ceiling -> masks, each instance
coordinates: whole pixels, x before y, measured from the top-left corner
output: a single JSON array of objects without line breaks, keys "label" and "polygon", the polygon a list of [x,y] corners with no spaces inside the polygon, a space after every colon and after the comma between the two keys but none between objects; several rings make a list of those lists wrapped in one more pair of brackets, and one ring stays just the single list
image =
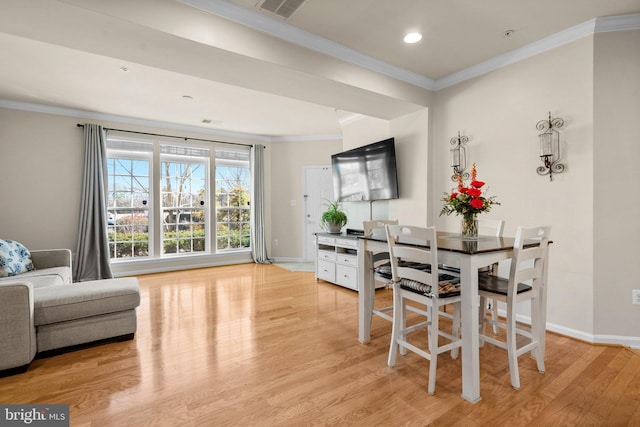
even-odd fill
[{"label": "ceiling", "polygon": [[[79,114],[98,120],[112,120],[229,135],[280,138],[331,138],[341,133],[340,123],[358,114],[390,119],[424,107],[432,91],[445,86],[447,81],[493,59],[507,56],[599,17],[640,13],[640,0],[538,0],[532,1],[478,0],[296,0],[299,6],[288,19],[260,9],[264,0],[110,0],[3,0],[0,6],[0,47],[4,63],[0,70],[0,106]],[[408,31],[421,31],[424,39],[410,46],[401,41]]]}]

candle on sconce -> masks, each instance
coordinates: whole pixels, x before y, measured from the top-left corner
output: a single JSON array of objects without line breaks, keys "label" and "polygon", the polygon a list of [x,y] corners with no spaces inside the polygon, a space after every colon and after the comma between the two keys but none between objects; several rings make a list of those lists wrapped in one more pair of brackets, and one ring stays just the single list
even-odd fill
[{"label": "candle on sconce", "polygon": [[540,135],[540,156],[552,156],[553,154],[552,137],[554,136],[550,133],[545,133]]},{"label": "candle on sconce", "polygon": [[451,167],[459,167],[460,165],[460,147],[455,147],[450,150],[450,155]]}]

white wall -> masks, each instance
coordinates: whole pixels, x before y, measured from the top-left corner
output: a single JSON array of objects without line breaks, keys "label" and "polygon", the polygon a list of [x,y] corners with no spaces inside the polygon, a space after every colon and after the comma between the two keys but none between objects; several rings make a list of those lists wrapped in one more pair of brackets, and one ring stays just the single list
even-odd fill
[{"label": "white wall", "polygon": [[373,219],[397,219],[402,222],[420,225],[427,225],[427,204],[428,138],[428,109],[423,110],[406,115],[390,121],[364,116],[356,120],[343,124],[343,140],[344,150],[350,149],[379,141],[391,137],[395,138],[396,159],[398,171],[399,199],[374,201],[370,206],[369,202],[347,202],[343,204],[348,215],[349,221],[347,227],[358,229],[362,229],[362,221]]},{"label": "white wall", "polygon": [[[485,216],[506,220],[505,235],[514,235],[518,225],[550,224],[553,228],[550,262],[548,320],[555,329],[587,338],[594,332],[593,317],[593,252],[594,242],[593,219],[593,37],[587,37],[440,91],[436,93],[433,115],[433,195],[431,207],[438,229],[459,231],[459,217],[438,217],[442,205],[441,196],[456,186],[450,179],[452,171],[449,165],[449,141],[459,131],[471,139],[467,147],[468,164],[477,163],[478,178],[486,183],[490,195],[496,195],[500,204]],[[548,176],[538,176],[535,169],[540,165],[537,122],[547,117],[549,112],[566,120],[566,127],[562,134],[563,162],[568,166],[564,174],[554,176],[551,183]],[[529,309],[523,308],[522,313],[527,314]]]},{"label": "white wall", "polygon": [[389,202],[389,211],[386,218],[397,219],[404,223],[422,226],[433,225],[428,215],[428,206],[430,199],[428,187],[429,157],[428,150],[429,118],[428,109],[424,110],[395,119],[391,121],[391,134],[396,138],[396,152],[398,172],[398,180],[400,197],[398,200]]},{"label": "white wall", "polygon": [[595,333],[610,342],[612,336],[635,336],[640,347],[640,305],[631,305],[632,289],[640,289],[640,268],[638,243],[640,239],[640,222],[638,218],[640,210],[640,199],[638,190],[640,154],[640,64],[640,30],[596,34],[595,38],[594,59],[594,136],[594,221]]},{"label": "white wall", "polygon": [[[303,190],[302,186],[303,166],[310,166],[331,165],[331,154],[342,151],[342,140],[331,140],[329,141],[309,141],[275,142],[269,145],[268,151],[272,160],[270,193],[271,197],[271,231],[270,240],[271,244],[268,252],[269,258],[285,258],[302,259],[303,255],[302,240],[304,203],[302,197]],[[273,245],[273,240],[278,240],[278,246]],[[291,201],[295,201],[295,206],[291,206]]]},{"label": "white wall", "polygon": [[[361,116],[346,123],[342,123],[343,146],[340,151],[344,151],[386,139],[391,137],[390,121],[367,116]],[[343,207],[348,218],[347,228],[358,229],[363,229],[362,222],[371,218],[389,218],[389,202],[383,201],[376,201],[371,206],[369,202],[346,202],[342,203]]]},{"label": "white wall", "polygon": [[367,116],[360,116],[347,122],[341,123],[342,128],[343,142],[342,152],[348,150],[391,137],[390,132],[390,121]]},{"label": "white wall", "polygon": [[83,160],[82,129],[76,126],[77,119],[51,115],[26,112],[0,108],[0,198],[2,207],[0,211],[0,238],[7,238],[19,241],[31,249],[68,248],[74,251],[76,247]]}]

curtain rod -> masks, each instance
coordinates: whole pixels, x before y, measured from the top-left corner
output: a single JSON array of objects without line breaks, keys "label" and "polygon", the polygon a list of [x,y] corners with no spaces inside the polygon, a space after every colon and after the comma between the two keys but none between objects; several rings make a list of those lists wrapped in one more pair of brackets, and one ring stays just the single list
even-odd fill
[{"label": "curtain rod", "polygon": [[[116,131],[128,133],[138,134],[152,136],[166,137],[180,139],[184,139],[184,141],[192,140],[194,141],[209,142],[229,144],[243,146],[252,147],[255,145],[249,144],[244,144],[240,143],[228,142],[216,140],[203,139],[197,138],[183,137],[171,135],[153,133],[112,128],[108,128],[104,127],[103,129],[106,131]],[[77,127],[84,128],[84,124],[77,123]]]}]

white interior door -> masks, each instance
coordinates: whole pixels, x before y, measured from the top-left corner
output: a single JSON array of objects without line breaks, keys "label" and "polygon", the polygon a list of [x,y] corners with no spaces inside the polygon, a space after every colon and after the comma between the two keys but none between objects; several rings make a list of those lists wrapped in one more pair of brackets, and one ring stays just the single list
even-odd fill
[{"label": "white interior door", "polygon": [[322,213],[327,207],[326,199],[333,201],[333,195],[332,174],[330,166],[307,166],[303,168],[303,198],[304,204],[303,247],[303,256],[306,261],[313,261],[315,258],[315,246],[314,233],[321,231],[320,224],[320,220]]}]

